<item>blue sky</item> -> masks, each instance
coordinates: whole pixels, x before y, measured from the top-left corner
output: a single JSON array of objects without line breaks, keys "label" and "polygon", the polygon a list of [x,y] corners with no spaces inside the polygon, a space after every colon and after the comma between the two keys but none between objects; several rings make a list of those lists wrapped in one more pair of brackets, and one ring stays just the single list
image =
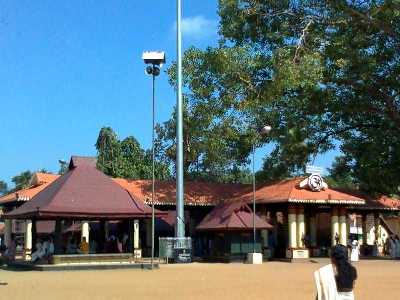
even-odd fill
[{"label": "blue sky", "polygon": [[[100,127],[111,126],[121,138],[131,135],[135,136],[145,148],[149,147],[151,140],[151,80],[145,76],[141,55],[144,50],[164,50],[167,54],[168,66],[175,57],[175,0],[143,1],[26,1],[2,0],[0,14],[0,126],[1,130],[0,151],[0,179],[10,182],[11,177],[27,169],[34,170],[44,168],[55,173],[58,169],[58,158],[69,159],[70,155],[96,155],[94,146]],[[217,40],[217,0],[200,1],[192,0],[183,0],[183,38],[184,48],[193,45],[204,47],[215,44]],[[156,120],[161,123],[169,118],[176,100],[174,92],[167,82],[167,76],[163,73],[157,80],[157,99]],[[320,165],[329,166],[333,153],[315,160]],[[267,149],[258,149],[257,154],[258,166]]]}]

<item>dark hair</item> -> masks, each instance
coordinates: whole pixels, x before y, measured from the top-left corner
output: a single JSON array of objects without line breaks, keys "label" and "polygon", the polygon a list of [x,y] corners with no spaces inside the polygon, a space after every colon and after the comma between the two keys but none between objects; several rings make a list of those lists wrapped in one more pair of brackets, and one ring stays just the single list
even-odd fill
[{"label": "dark hair", "polygon": [[331,247],[331,258],[333,263],[336,267],[337,271],[336,281],[337,285],[339,291],[345,289],[352,289],[355,281],[357,277],[357,273],[355,268],[351,265],[348,259],[348,250],[346,246],[338,244],[338,245]]}]

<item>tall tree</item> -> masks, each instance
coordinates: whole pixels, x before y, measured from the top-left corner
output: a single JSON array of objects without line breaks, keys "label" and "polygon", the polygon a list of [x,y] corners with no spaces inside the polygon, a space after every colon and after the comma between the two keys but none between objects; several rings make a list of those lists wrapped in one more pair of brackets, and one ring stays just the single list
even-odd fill
[{"label": "tall tree", "polygon": [[22,172],[19,174],[13,177],[12,177],[11,181],[13,182],[15,186],[13,190],[15,191],[29,187],[29,183],[31,178],[33,174],[31,171],[27,170],[27,171]]},{"label": "tall tree", "polygon": [[0,181],[0,195],[6,194],[8,190],[8,186],[7,183],[1,180]]},{"label": "tall tree", "polygon": [[[98,168],[108,175],[114,177],[118,177],[130,179],[152,179],[152,158],[151,151],[146,151],[142,149],[138,141],[134,137],[130,136],[121,141],[118,138],[115,132],[109,127],[105,127],[100,130],[96,144],[96,148],[98,152]],[[170,170],[167,164],[157,159],[155,163],[155,174],[157,179],[166,179],[170,177]]]},{"label": "tall tree", "polygon": [[95,145],[98,152],[98,160],[97,164],[98,168],[108,175],[115,177],[120,177],[121,169],[120,170],[121,158],[121,149],[119,141],[114,131],[109,127],[103,127],[100,131]]},{"label": "tall tree", "polygon": [[[196,129],[197,114],[204,114],[200,128],[206,128],[197,135],[189,130],[191,139],[207,141],[191,152],[210,153],[215,140],[220,146],[217,160],[232,159],[234,164],[240,164],[248,154],[254,141],[253,128],[268,122],[274,127],[270,137],[276,147],[265,161],[263,178],[270,180],[300,173],[313,156],[331,149],[338,140],[344,156],[351,162],[355,180],[361,188],[384,193],[396,192],[400,184],[399,142],[400,130],[400,7],[398,1],[325,1],[219,0],[220,29],[220,43],[218,47],[203,50],[193,48],[184,53],[184,81],[190,121]],[[230,143],[230,137],[217,131],[221,128],[240,128],[232,134],[241,144],[244,154],[240,150],[238,156],[233,156],[229,150],[237,145]],[[172,81],[176,77],[172,67],[169,71]],[[260,145],[267,140],[258,140]]]}]

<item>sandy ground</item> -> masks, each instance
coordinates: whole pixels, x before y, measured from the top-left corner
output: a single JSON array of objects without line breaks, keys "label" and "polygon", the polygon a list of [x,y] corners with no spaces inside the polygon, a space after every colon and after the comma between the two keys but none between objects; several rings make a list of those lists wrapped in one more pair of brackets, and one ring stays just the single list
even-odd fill
[{"label": "sandy ground", "polygon": [[[187,265],[161,265],[159,270],[115,270],[93,271],[43,272],[20,272],[0,270],[0,280],[9,283],[0,287],[0,299],[42,299],[72,300],[81,299],[160,299],[164,300],[175,299],[277,299],[281,300],[288,299],[314,299],[315,295],[312,272],[327,262],[326,260],[318,263],[307,262],[301,263],[267,262],[262,265],[228,264],[205,264],[195,263]],[[359,274],[359,278],[356,284],[356,299],[368,300],[385,299],[399,299],[400,287],[400,261],[363,261],[355,264]]]}]

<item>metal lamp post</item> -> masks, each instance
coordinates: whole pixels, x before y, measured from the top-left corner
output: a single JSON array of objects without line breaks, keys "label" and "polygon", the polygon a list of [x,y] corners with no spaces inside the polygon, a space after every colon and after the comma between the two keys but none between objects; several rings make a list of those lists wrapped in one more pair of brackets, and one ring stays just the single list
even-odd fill
[{"label": "metal lamp post", "polygon": [[177,107],[177,126],[176,135],[177,145],[176,168],[176,233],[175,231],[176,238],[185,238],[184,207],[183,166],[183,121],[182,112],[183,108],[182,97],[182,55],[181,50],[182,46],[181,23],[181,0],[177,0],[177,6],[176,4],[177,12]]},{"label": "metal lamp post", "polygon": [[[252,171],[253,191],[253,241],[253,253],[256,253],[256,227],[255,222],[256,206],[255,191],[256,193],[255,166],[255,144],[253,141],[252,148]],[[272,129],[272,127],[268,125],[267,125],[263,127],[257,132],[259,135],[268,135]]]},{"label": "metal lamp post", "polygon": [[145,71],[147,75],[152,76],[152,194],[151,207],[152,211],[151,226],[151,270],[154,266],[155,230],[155,214],[154,210],[155,196],[155,77],[159,76],[160,72],[160,68],[165,62],[165,56],[164,52],[144,52],[143,55],[144,62],[149,65],[147,66]]}]

